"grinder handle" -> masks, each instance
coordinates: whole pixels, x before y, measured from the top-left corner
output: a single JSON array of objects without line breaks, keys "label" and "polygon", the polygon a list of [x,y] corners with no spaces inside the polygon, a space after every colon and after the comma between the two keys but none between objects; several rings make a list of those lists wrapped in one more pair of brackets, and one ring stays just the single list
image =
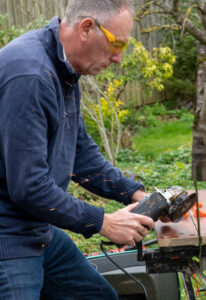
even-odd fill
[{"label": "grinder handle", "polygon": [[[168,212],[169,208],[169,206],[167,202],[164,197],[160,194],[158,192],[154,191],[150,196],[142,200],[131,212],[132,213],[144,215],[150,217],[155,221],[157,221],[159,217],[163,216],[164,214]],[[138,241],[137,246],[137,248],[141,248],[141,247]],[[125,245],[118,245],[117,243],[118,248],[121,248]],[[149,229],[146,225],[145,227],[149,230]],[[141,260],[139,257],[138,260]]]}]

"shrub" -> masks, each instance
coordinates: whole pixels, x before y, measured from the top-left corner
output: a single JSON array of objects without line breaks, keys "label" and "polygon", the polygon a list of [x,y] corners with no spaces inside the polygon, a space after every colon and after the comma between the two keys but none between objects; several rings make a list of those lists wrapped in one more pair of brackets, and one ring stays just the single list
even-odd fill
[{"label": "shrub", "polygon": [[196,85],[197,63],[197,51],[195,43],[195,39],[187,33],[182,37],[181,32],[177,31],[173,31],[172,34],[166,33],[164,39],[163,46],[165,44],[173,49],[176,56],[176,62],[174,65],[174,70],[173,77],[165,82],[165,89],[167,98],[174,101],[178,101],[178,106],[184,105],[189,102],[194,100],[196,97]]},{"label": "shrub", "polygon": [[1,48],[7,44],[9,42],[15,38],[16,38],[22,34],[30,30],[40,28],[46,25],[49,22],[43,17],[45,16],[40,16],[36,19],[29,23],[23,28],[22,28],[19,26],[12,26],[8,27],[8,15],[0,15],[0,48]]}]

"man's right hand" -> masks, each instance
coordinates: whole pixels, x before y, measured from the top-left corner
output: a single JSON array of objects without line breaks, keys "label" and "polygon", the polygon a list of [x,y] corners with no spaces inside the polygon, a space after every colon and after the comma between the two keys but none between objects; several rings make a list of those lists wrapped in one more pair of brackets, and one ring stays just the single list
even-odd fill
[{"label": "man's right hand", "polygon": [[111,214],[104,214],[104,218],[102,228],[100,234],[107,238],[116,244],[122,244],[131,246],[135,246],[136,242],[139,242],[143,237],[147,235],[149,227],[150,230],[154,228],[154,221],[149,217],[143,215],[131,213],[131,211],[139,204],[135,203],[136,204],[131,204],[124,208],[120,209],[115,212]]}]

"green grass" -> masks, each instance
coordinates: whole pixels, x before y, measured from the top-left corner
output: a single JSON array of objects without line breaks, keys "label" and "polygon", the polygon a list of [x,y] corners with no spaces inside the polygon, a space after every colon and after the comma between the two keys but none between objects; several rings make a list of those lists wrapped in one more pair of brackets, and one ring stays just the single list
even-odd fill
[{"label": "green grass", "polygon": [[158,155],[166,151],[170,150],[174,150],[183,145],[191,145],[192,141],[192,121],[185,121],[179,120],[179,121],[163,123],[158,127],[142,129],[137,135],[133,137],[133,148],[135,152],[143,156],[148,159],[154,159]]}]

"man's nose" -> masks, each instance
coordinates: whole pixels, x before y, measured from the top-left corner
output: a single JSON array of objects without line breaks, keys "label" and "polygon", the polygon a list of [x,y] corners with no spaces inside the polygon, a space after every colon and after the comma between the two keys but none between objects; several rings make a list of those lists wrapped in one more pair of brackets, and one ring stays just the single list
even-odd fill
[{"label": "man's nose", "polygon": [[110,61],[111,59],[111,62],[119,64],[121,62],[122,56],[122,52],[121,52],[117,54],[112,54]]}]

